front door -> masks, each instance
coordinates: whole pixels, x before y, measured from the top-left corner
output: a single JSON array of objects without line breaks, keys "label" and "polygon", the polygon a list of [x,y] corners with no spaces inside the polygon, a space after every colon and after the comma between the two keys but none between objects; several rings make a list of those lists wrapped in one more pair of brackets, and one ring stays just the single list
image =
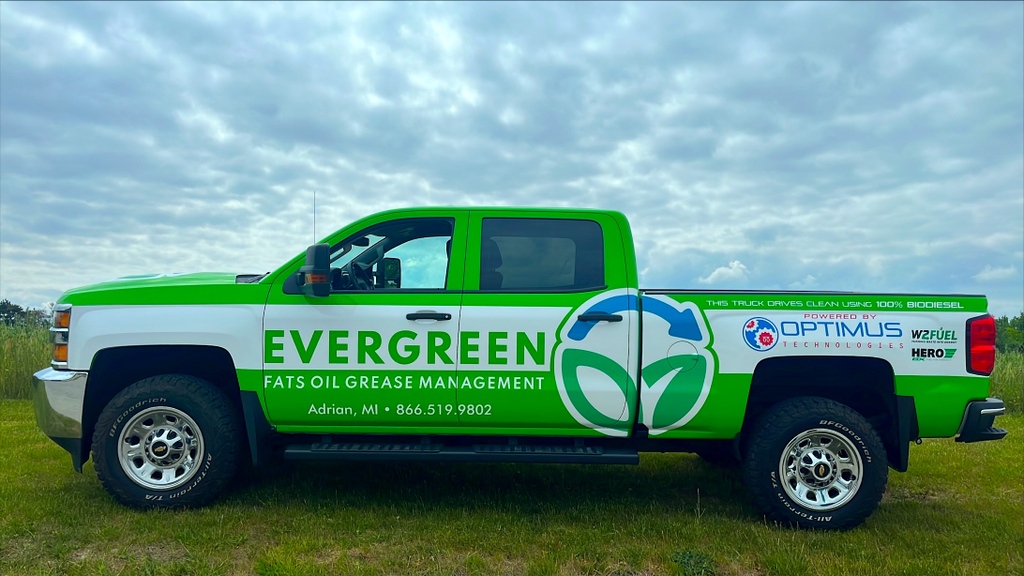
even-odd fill
[{"label": "front door", "polygon": [[456,376],[466,214],[447,211],[443,215],[393,219],[385,217],[331,243],[331,294],[322,298],[306,297],[291,276],[277,281],[266,310],[264,330],[264,391],[270,419],[280,430],[367,431],[410,431],[409,426],[430,428],[457,425]]}]

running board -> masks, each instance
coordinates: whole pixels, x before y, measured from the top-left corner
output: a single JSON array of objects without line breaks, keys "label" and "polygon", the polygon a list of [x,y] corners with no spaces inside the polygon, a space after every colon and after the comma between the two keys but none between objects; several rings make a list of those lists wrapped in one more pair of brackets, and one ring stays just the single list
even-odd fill
[{"label": "running board", "polygon": [[314,443],[289,445],[284,452],[284,458],[291,460],[306,460],[417,461],[557,463],[627,464],[634,465],[639,464],[639,454],[633,449],[577,446],[512,445],[506,444],[494,445],[484,444],[449,446],[439,443]]}]

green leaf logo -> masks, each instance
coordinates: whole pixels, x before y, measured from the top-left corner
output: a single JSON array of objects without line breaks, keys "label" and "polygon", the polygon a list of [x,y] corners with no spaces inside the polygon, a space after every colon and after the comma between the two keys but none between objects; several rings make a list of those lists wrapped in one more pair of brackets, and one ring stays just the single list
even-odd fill
[{"label": "green leaf logo", "polygon": [[[684,355],[661,359],[645,367],[642,372],[642,380],[645,386],[641,393],[641,405],[640,420],[651,430],[666,430],[683,420],[701,399],[707,372],[707,361],[702,355]],[[673,368],[673,364],[679,366],[681,361],[694,367],[688,370]]]},{"label": "green leaf logo", "polygon": [[[597,428],[616,428],[629,423],[633,414],[628,408],[635,405],[636,384],[624,368],[610,358],[597,353],[581,349],[568,349],[563,352],[561,372],[565,390],[572,404],[583,418]],[[613,384],[605,387],[613,396],[614,400],[605,404],[612,405],[619,404],[618,415],[613,417],[595,407],[583,391],[579,375],[580,368],[591,368],[604,374]]]},{"label": "green leaf logo", "polygon": [[[578,423],[610,436],[627,436],[639,400],[639,419],[654,436],[685,425],[698,413],[708,396],[715,368],[715,360],[710,350],[711,334],[698,307],[692,302],[679,303],[666,296],[644,296],[641,304],[639,296],[633,290],[614,290],[590,299],[567,315],[560,333],[560,344],[555,359],[556,381],[564,406]],[[579,319],[582,315],[595,313],[616,314],[621,312],[633,314],[632,334],[618,342],[605,331],[599,330]],[[650,364],[639,371],[640,383],[634,379],[636,365],[631,369],[623,365],[626,354],[617,355],[612,344],[631,347],[622,350],[635,350],[637,345],[636,315],[641,308],[643,317],[643,351]],[[624,358],[618,361],[604,354]]]}]

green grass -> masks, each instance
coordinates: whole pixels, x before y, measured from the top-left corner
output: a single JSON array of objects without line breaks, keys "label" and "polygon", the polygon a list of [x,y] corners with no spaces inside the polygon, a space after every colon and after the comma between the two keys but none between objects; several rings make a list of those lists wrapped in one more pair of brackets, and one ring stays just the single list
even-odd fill
[{"label": "green grass", "polygon": [[89,464],[83,476],[72,472],[68,455],[37,431],[29,401],[0,401],[0,574],[398,574],[674,574],[690,576],[761,574],[1022,574],[1024,418],[1017,414],[999,419],[1011,434],[1003,441],[968,445],[934,439],[912,448],[910,472],[891,475],[889,489],[878,511],[861,528],[845,533],[811,532],[776,527],[763,521],[747,502],[739,476],[688,455],[644,455],[640,467],[464,464],[302,464],[247,475],[222,499],[204,510],[139,512],[117,505],[103,490]]},{"label": "green grass", "polygon": [[0,323],[0,398],[17,399],[28,399],[31,394],[31,378],[33,373],[49,365],[51,357],[51,342],[47,328],[25,324],[17,324],[11,325]]},{"label": "green grass", "polygon": [[1014,353],[997,354],[997,359],[991,382],[991,395],[1003,399],[1007,407],[1008,412],[1015,414],[1024,413],[1024,353],[1016,352]]},{"label": "green grass", "polygon": [[[690,576],[750,574],[1024,574],[1024,477],[1024,354],[1000,354],[992,381],[992,394],[1005,400],[1011,415],[998,419],[1011,433],[1004,441],[968,445],[934,439],[912,448],[910,472],[891,475],[889,488],[880,508],[862,528],[846,533],[813,533],[780,528],[765,523],[748,504],[738,474],[709,466],[689,455],[644,455],[641,467],[393,464],[300,465],[245,475],[225,498],[207,509],[176,512],[138,512],[116,505],[101,488],[90,465],[82,476],[71,471],[69,456],[37,431],[30,402],[0,399],[0,574],[259,574],[264,575],[361,573],[514,574],[672,574]],[[0,398],[28,398],[32,372],[49,364],[50,347],[46,329],[0,325]]]}]

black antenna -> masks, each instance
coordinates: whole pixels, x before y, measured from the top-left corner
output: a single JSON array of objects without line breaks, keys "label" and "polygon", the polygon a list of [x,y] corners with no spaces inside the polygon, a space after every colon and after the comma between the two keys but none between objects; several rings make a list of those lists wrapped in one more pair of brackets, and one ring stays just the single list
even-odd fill
[{"label": "black antenna", "polygon": [[313,243],[315,244],[317,240],[316,229],[316,192],[314,189],[313,194]]}]

